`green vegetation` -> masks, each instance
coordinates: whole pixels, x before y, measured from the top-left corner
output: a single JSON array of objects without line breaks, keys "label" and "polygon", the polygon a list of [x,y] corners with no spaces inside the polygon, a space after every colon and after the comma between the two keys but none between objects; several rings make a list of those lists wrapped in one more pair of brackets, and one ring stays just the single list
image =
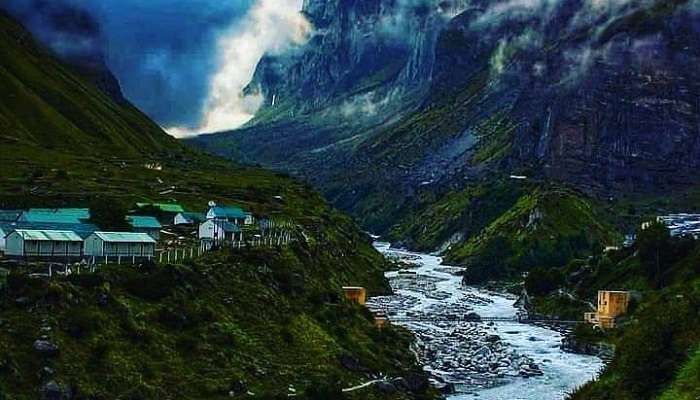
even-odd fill
[{"label": "green vegetation", "polygon": [[446,253],[447,262],[464,264],[468,266],[465,282],[478,283],[487,280],[507,278],[537,267],[557,267],[567,263],[572,258],[595,254],[606,246],[618,243],[620,239],[611,225],[607,222],[603,213],[596,207],[594,202],[573,191],[559,188],[538,188],[521,196],[515,204],[487,226],[482,231],[459,246],[455,246]]},{"label": "green vegetation", "polygon": [[[684,390],[683,394],[696,393],[700,390],[700,375],[688,376],[687,373],[695,368],[692,352],[700,341],[700,318],[698,311],[700,304],[700,292],[697,283],[676,285],[658,293],[647,293],[648,296],[633,315],[635,322],[622,329],[614,340],[617,345],[616,356],[599,379],[583,387],[573,396],[573,400],[582,399],[655,399],[668,387]],[[671,396],[674,389],[670,389],[666,396]],[[676,399],[685,397],[665,397]]]},{"label": "green vegetation", "polygon": [[[573,333],[577,344],[610,343],[616,347],[615,356],[599,379],[584,386],[572,396],[572,400],[653,399],[692,399],[700,390],[700,377],[697,373],[697,346],[700,340],[700,243],[691,239],[670,237],[667,229],[660,224],[653,224],[641,232],[634,247],[606,252],[584,260],[574,260],[563,266],[546,270],[536,269],[526,278],[526,284],[533,298],[533,305],[537,313],[580,319],[584,311],[591,311],[598,290],[630,290],[635,293],[627,316],[620,321],[621,325],[618,329],[603,332],[595,331],[587,326],[581,326]],[[564,297],[557,292],[567,293]]]},{"label": "green vegetation", "polygon": [[665,390],[659,400],[693,400],[700,397],[700,346],[693,354],[688,362],[683,367],[677,375],[669,389]]},{"label": "green vegetation", "polygon": [[[45,365],[56,371],[52,378],[70,387],[83,398],[227,398],[230,391],[251,391],[260,397],[286,396],[288,385],[309,393],[333,386],[349,387],[369,380],[368,373],[384,373],[390,376],[421,375],[408,348],[412,339],[406,331],[396,328],[376,329],[367,310],[344,301],[340,285],[351,282],[368,286],[374,294],[383,292],[381,263],[375,253],[361,254],[338,258],[328,246],[299,241],[289,248],[212,254],[187,266],[145,267],[141,269],[110,266],[96,274],[78,275],[46,281],[12,274],[2,300],[2,323],[0,327],[0,391],[12,399],[32,399],[41,384],[40,370]],[[43,333],[60,348],[57,357],[43,357],[31,347],[33,343]],[[369,388],[347,398],[385,398]]]},{"label": "green vegetation", "polygon": [[483,229],[516,203],[519,197],[529,189],[529,185],[506,180],[499,180],[468,187],[442,195],[430,192],[422,193],[418,199],[416,208],[401,220],[401,223],[393,228],[389,236],[391,240],[402,240],[412,248],[424,251],[431,251],[449,244],[450,238],[457,234],[467,239],[476,235]]}]

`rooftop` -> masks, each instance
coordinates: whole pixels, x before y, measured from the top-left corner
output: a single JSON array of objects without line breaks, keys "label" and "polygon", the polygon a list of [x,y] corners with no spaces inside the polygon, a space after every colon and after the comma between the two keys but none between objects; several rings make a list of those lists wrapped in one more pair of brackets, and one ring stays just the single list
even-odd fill
[{"label": "rooftop", "polygon": [[19,235],[26,241],[51,241],[74,242],[82,242],[82,239],[75,232],[69,231],[41,230],[29,230],[19,229],[14,232]]},{"label": "rooftop", "polygon": [[121,232],[96,232],[93,234],[101,239],[106,242],[119,243],[157,243],[152,237],[145,233]]},{"label": "rooftop", "polygon": [[6,235],[15,230],[21,229],[26,230],[38,230],[67,231],[71,231],[84,238],[88,236],[99,229],[96,225],[84,223],[76,224],[34,222],[18,222],[6,223],[0,222],[0,230]]},{"label": "rooftop", "polygon": [[154,229],[160,229],[162,226],[158,220],[154,217],[150,216],[127,216],[126,218],[128,222],[133,228]]},{"label": "rooftop", "polygon": [[237,218],[241,219],[246,218],[246,213],[243,209],[239,207],[227,206],[218,206],[210,208],[215,218]]},{"label": "rooftop", "polygon": [[18,221],[25,222],[59,223],[72,224],[79,224],[82,222],[80,216],[75,214],[57,212],[35,211],[29,211],[23,212]]},{"label": "rooftop", "polygon": [[178,213],[185,212],[184,208],[180,205],[176,203],[137,203],[137,208],[145,208],[152,207],[166,213]]},{"label": "rooftop", "polygon": [[37,213],[50,213],[64,215],[69,215],[81,219],[86,220],[91,218],[90,210],[87,208],[30,208],[28,212]]},{"label": "rooftop", "polygon": [[13,222],[15,221],[20,217],[23,212],[22,210],[0,210],[0,222]]}]

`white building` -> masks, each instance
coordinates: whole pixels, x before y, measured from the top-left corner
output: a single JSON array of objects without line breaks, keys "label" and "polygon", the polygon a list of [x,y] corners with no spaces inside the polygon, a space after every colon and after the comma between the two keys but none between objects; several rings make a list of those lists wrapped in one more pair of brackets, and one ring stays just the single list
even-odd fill
[{"label": "white building", "polygon": [[0,253],[4,253],[5,252],[6,244],[6,237],[12,230],[9,224],[0,224]]},{"label": "white building", "polygon": [[154,258],[155,254],[156,241],[152,237],[145,233],[121,232],[96,232],[85,239],[84,252],[86,257],[109,258],[121,258],[150,259]]},{"label": "white building", "polygon": [[82,257],[83,240],[75,232],[69,231],[37,230],[16,229],[5,238],[5,256],[14,257],[61,258]]},{"label": "white building", "polygon": [[239,226],[224,220],[218,220],[210,219],[199,225],[199,239],[204,241],[217,242],[240,240],[242,239],[242,232]]},{"label": "white building", "polygon": [[206,214],[206,219],[224,220],[239,225],[249,225],[254,223],[254,219],[252,214],[243,210],[242,208],[233,206],[218,206],[213,202],[209,202],[210,207]]},{"label": "white building", "polygon": [[206,215],[202,213],[188,212],[184,212],[176,215],[174,219],[174,225],[193,225],[198,224],[206,220]]}]

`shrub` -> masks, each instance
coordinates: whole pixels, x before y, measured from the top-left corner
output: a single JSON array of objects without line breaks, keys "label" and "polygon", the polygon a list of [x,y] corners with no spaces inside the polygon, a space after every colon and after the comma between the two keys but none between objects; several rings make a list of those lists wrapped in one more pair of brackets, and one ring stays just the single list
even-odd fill
[{"label": "shrub", "polygon": [[563,285],[565,280],[564,274],[558,268],[547,268],[539,267],[530,271],[525,281],[525,287],[529,294],[537,296],[541,296],[549,294]]},{"label": "shrub", "polygon": [[173,270],[162,268],[159,270],[143,274],[135,273],[130,275],[124,284],[126,290],[131,294],[145,300],[156,301],[161,300],[170,295],[176,286],[177,282]]},{"label": "shrub", "polygon": [[79,309],[74,309],[67,313],[64,320],[63,327],[68,334],[77,339],[88,336],[102,329],[104,325],[104,319],[102,315],[85,308],[77,308]]},{"label": "shrub", "polygon": [[98,287],[102,285],[105,281],[104,277],[99,274],[94,274],[85,273],[81,274],[73,274],[68,277],[68,281],[75,285],[90,289]]},{"label": "shrub", "polygon": [[90,205],[91,221],[103,230],[118,231],[129,231],[130,227],[126,221],[126,217],[128,210],[126,206],[122,204],[114,202],[113,200],[97,199]]}]

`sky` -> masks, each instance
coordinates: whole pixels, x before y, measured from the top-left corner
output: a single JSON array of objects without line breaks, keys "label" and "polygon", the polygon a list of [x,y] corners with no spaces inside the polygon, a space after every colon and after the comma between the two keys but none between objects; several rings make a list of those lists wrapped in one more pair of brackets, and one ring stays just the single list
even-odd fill
[{"label": "sky", "polygon": [[[267,52],[281,51],[288,46],[303,43],[311,28],[300,13],[301,0],[5,0],[2,6],[19,18],[40,39],[60,54],[100,54],[119,81],[125,96],[175,136],[188,136],[200,132],[210,132],[238,127],[252,117],[261,100],[255,96],[242,97],[242,90],[248,83],[260,58]],[[68,28],[62,21],[67,14],[72,22]]]}]

